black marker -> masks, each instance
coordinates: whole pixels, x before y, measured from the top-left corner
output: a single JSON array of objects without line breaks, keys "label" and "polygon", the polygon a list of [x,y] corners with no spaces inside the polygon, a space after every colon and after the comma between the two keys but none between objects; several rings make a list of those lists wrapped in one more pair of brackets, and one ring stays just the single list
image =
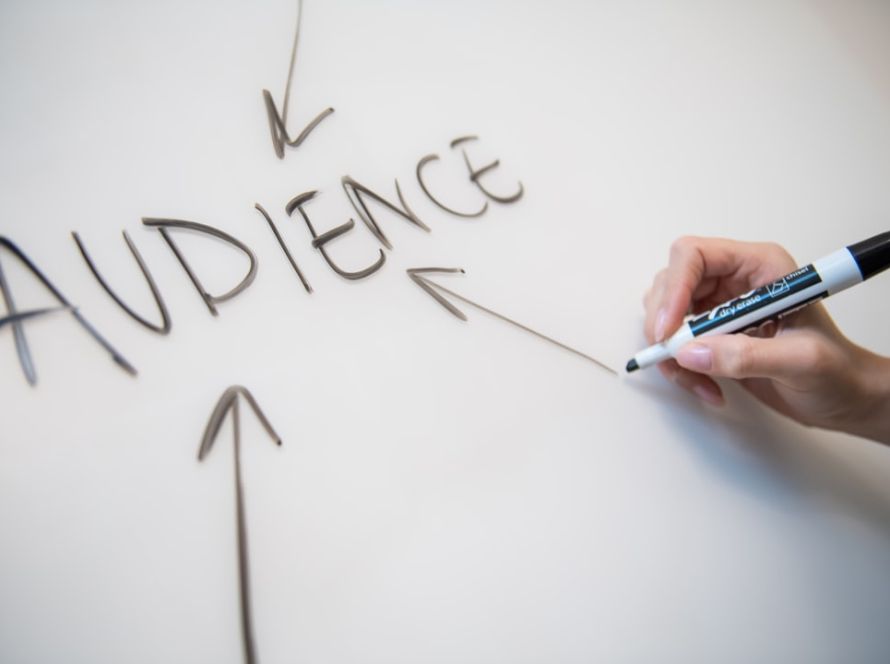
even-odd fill
[{"label": "black marker", "polygon": [[626,365],[626,371],[631,372],[659,363],[674,356],[678,350],[697,337],[732,333],[755,327],[771,319],[778,319],[802,307],[841,291],[883,271],[890,267],[890,230],[830,254],[771,283],[748,292],[713,309],[709,312],[690,317],[673,336],[636,354]]}]

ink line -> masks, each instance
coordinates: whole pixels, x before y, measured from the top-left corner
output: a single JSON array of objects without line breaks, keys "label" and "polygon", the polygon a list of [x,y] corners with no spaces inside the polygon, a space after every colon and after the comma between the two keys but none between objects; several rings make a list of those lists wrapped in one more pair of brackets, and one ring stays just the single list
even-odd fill
[{"label": "ink line", "polygon": [[555,345],[587,360],[614,375],[617,375],[617,371],[598,360],[580,351],[514,320],[511,319],[467,298],[462,296],[447,288],[438,284],[432,284],[437,288],[462,301],[478,309],[550,343]]},{"label": "ink line", "polygon": [[14,325],[19,322],[28,319],[42,316],[47,314],[71,309],[71,307],[64,306],[60,307],[52,307],[32,310],[20,311],[14,314],[8,315],[0,319],[0,327],[10,324]]},{"label": "ink line", "polygon": [[[425,284],[430,287],[438,289],[461,301],[541,339],[568,351],[593,363],[605,371],[617,376],[619,372],[600,361],[570,346],[488,308],[457,293],[439,284],[419,276],[418,273],[431,271],[442,272],[463,272],[463,269],[445,268],[415,268],[407,271],[410,277],[419,285]],[[463,320],[467,320],[463,314],[440,296],[436,298],[439,303],[446,307],[450,312]]]},{"label": "ink line", "polygon": [[232,416],[234,462],[234,474],[236,501],[236,521],[239,583],[240,617],[245,664],[256,664],[257,660],[251,613],[248,543],[244,493],[241,468],[240,445],[240,420],[239,397],[244,397],[266,431],[277,445],[281,445],[281,440],[262,411],[251,393],[243,386],[232,386],[225,391],[217,403],[206,426],[199,449],[198,460],[202,461],[211,449],[226,414],[231,410]]},{"label": "ink line", "polygon": [[264,88],[262,92],[267,114],[274,150],[279,159],[284,159],[284,145],[297,148],[323,119],[335,111],[331,106],[317,115],[300,133],[296,138],[291,139],[286,129],[289,100],[300,33],[302,13],[302,0],[299,0],[296,24],[281,116],[277,111],[274,100],[270,92]]}]

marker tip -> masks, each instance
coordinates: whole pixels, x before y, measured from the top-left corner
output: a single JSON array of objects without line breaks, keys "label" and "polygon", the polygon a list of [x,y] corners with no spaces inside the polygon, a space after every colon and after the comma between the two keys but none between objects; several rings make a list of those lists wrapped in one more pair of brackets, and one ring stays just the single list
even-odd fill
[{"label": "marker tip", "polygon": [[626,372],[631,373],[639,369],[639,365],[635,359],[630,359],[626,365]]}]

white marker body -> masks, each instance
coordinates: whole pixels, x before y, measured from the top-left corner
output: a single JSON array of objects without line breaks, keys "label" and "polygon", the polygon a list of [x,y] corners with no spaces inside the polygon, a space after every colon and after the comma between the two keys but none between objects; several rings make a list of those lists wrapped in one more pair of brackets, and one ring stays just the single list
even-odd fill
[{"label": "white marker body", "polygon": [[[707,314],[690,318],[666,341],[650,346],[633,357],[640,369],[659,363],[675,356],[678,350],[698,337],[737,332],[755,327],[770,319],[780,318],[801,307],[843,290],[862,281],[863,277],[858,264],[848,249],[843,248],[816,261],[811,265],[801,268],[768,286],[756,289],[717,307]],[[815,282],[788,294],[789,285],[801,274],[811,276]],[[743,312],[747,307],[753,307],[751,311]]]}]

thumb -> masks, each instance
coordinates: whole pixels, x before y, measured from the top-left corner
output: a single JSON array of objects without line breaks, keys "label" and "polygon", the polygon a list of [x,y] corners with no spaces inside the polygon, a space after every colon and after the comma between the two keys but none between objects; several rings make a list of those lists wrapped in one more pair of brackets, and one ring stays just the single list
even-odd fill
[{"label": "thumb", "polygon": [[817,372],[822,363],[819,359],[824,356],[824,349],[818,338],[807,335],[785,335],[769,338],[752,337],[745,334],[731,334],[706,337],[689,343],[677,352],[675,359],[681,366],[695,372],[711,376],[739,379],[760,377],[792,382],[807,373]]}]

